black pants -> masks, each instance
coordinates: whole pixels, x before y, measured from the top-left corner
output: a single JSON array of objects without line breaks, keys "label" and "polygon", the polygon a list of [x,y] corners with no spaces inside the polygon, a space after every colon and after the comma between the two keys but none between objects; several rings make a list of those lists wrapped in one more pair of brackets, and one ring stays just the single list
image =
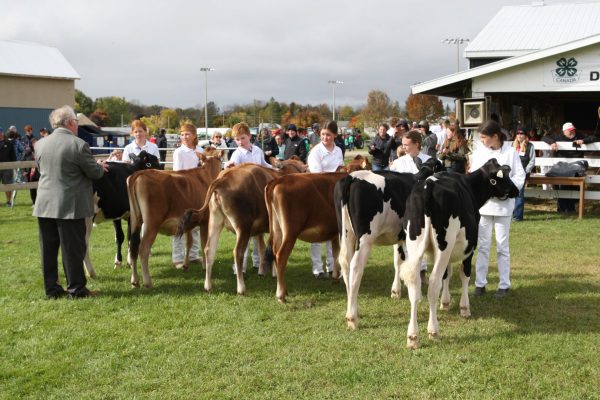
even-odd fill
[{"label": "black pants", "polygon": [[58,250],[61,250],[63,269],[66,277],[68,294],[73,297],[86,297],[89,292],[86,286],[86,280],[83,265],[86,250],[85,235],[85,219],[64,219],[38,218],[41,258],[45,292],[47,296],[53,297],[61,294],[65,291],[59,282],[58,273]]},{"label": "black pants", "polygon": [[[564,198],[557,198],[557,212],[575,212],[575,207],[578,202],[578,199]],[[559,185],[558,188],[560,190],[579,190],[579,187],[575,186]]]}]

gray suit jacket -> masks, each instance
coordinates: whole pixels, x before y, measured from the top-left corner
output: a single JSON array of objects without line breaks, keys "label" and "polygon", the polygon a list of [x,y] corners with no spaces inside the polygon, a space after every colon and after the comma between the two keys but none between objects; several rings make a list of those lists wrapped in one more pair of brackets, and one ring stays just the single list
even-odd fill
[{"label": "gray suit jacket", "polygon": [[72,134],[68,129],[58,128],[50,135],[38,141],[35,146],[35,158],[41,175],[39,180],[33,216],[46,218],[65,219],[78,219],[92,216],[94,212],[92,180],[101,178],[103,174],[102,167],[96,162],[86,142]]}]

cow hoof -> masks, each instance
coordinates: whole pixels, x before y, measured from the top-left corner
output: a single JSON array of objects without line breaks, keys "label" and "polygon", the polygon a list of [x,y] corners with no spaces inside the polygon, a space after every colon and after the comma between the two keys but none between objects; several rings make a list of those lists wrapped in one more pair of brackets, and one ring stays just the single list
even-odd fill
[{"label": "cow hoof", "polygon": [[134,288],[139,288],[139,283],[137,282],[131,282],[131,287]]},{"label": "cow hoof", "polygon": [[122,266],[122,262],[118,260],[115,260],[114,265],[114,269],[118,269],[119,268]]},{"label": "cow hoof", "polygon": [[419,348],[420,346],[418,336],[414,335],[416,336],[407,336],[407,348],[413,349],[414,350]]},{"label": "cow hoof", "polygon": [[450,303],[441,303],[441,305],[440,309],[446,311],[448,311],[450,307]]},{"label": "cow hoof", "polygon": [[358,327],[358,322],[355,318],[351,317],[346,317],[347,324],[347,328],[352,330],[356,330]]},{"label": "cow hoof", "polygon": [[206,293],[211,294],[212,292],[212,288],[204,288],[204,290]]},{"label": "cow hoof", "polygon": [[441,336],[436,332],[429,332],[428,335],[429,340],[436,341],[441,341]]},{"label": "cow hoof", "polygon": [[285,296],[280,296],[282,297],[277,297],[277,299],[280,304],[284,304],[286,303],[286,299]]},{"label": "cow hoof", "polygon": [[174,264],[174,266],[176,269],[182,269],[186,268],[185,264],[183,263],[178,263]]},{"label": "cow hoof", "polygon": [[400,299],[401,297],[401,292],[393,291],[391,291],[391,298],[394,299]]},{"label": "cow hoof", "polygon": [[460,307],[460,315],[463,317],[470,317],[471,315],[470,308],[468,307]]},{"label": "cow hoof", "polygon": [[89,273],[88,276],[90,278],[96,278],[97,276],[97,275],[94,271],[93,273]]}]

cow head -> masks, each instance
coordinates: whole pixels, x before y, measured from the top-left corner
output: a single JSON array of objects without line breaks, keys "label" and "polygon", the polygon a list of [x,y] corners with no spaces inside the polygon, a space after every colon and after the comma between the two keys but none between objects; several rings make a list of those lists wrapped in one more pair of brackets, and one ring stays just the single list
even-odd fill
[{"label": "cow head", "polygon": [[490,197],[496,197],[502,200],[510,197],[513,198],[518,196],[519,191],[510,178],[511,167],[505,165],[501,166],[494,157],[488,161],[480,168],[487,178],[489,183]]},{"label": "cow head", "polygon": [[270,157],[269,161],[273,167],[280,170],[285,173],[303,173],[308,171],[308,166],[301,161],[297,156],[293,156],[287,160],[280,160],[275,157]]},{"label": "cow head", "polygon": [[349,173],[360,170],[371,170],[372,166],[368,158],[361,155],[356,155],[353,160],[346,165],[338,168],[337,172],[347,172]]},{"label": "cow head", "polygon": [[132,165],[138,170],[145,169],[159,169],[160,165],[159,161],[157,157],[153,155],[148,153],[144,149],[139,155],[129,154],[132,161]]}]

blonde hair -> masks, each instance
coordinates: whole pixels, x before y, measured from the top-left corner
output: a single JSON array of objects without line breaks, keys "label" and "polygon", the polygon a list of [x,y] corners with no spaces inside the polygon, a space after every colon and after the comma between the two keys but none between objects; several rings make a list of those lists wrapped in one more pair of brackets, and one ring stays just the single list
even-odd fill
[{"label": "blonde hair", "polygon": [[241,122],[236,124],[235,124],[232,129],[232,136],[234,139],[242,135],[251,135],[249,127],[245,122]]},{"label": "blonde hair", "polygon": [[180,132],[182,132],[186,131],[192,133],[194,136],[193,146],[197,146],[198,142],[197,134],[197,130],[196,126],[189,122],[184,122],[180,127]]}]

